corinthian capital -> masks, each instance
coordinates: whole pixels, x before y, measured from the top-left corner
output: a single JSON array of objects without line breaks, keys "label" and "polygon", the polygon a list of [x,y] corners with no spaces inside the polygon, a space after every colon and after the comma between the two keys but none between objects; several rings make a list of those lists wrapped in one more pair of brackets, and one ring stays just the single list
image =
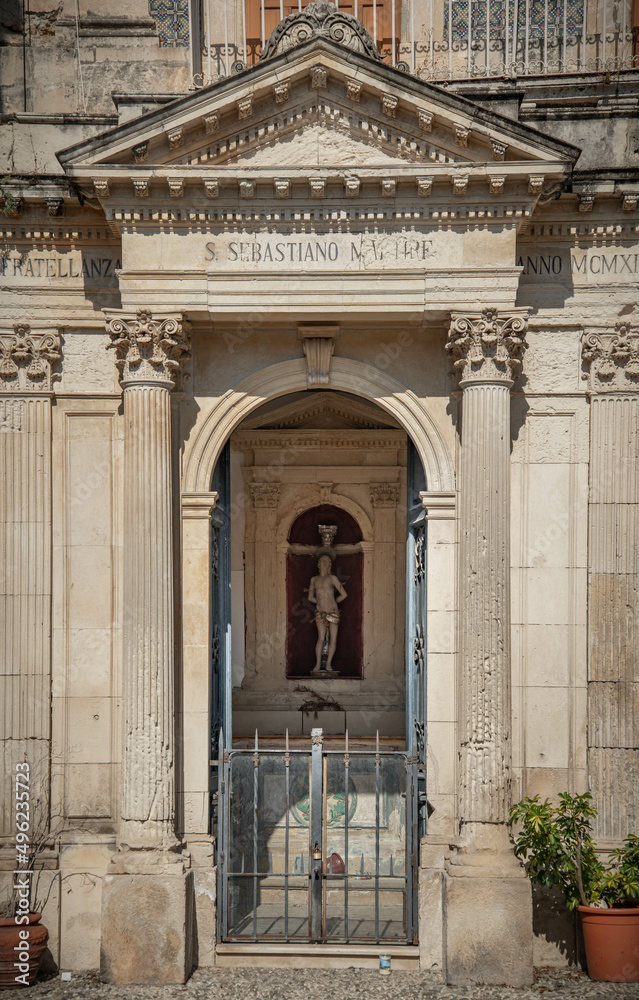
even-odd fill
[{"label": "corinthian capital", "polygon": [[61,377],[52,370],[61,359],[60,336],[57,331],[49,330],[34,331],[28,324],[13,324],[13,331],[0,331],[0,393],[22,393],[26,392],[51,393],[54,382]]},{"label": "corinthian capital", "polygon": [[527,327],[527,310],[515,310],[505,314],[489,307],[481,312],[464,314],[453,313],[446,348],[450,352],[454,367],[460,379],[460,384],[478,382],[497,382],[511,386],[521,369],[523,354],[527,346],[525,335]]},{"label": "corinthian capital", "polygon": [[617,323],[614,330],[599,332],[585,332],[582,342],[582,357],[589,370],[589,374],[584,374],[583,378],[589,378],[589,389],[590,393],[639,391],[639,327],[624,323]]},{"label": "corinthian capital", "polygon": [[107,347],[116,350],[116,364],[120,372],[120,379],[123,384],[142,383],[163,384],[173,388],[180,376],[182,365],[189,355],[188,327],[179,314],[154,319],[150,311],[138,310],[134,317],[119,311],[107,313],[106,329],[112,341]]}]

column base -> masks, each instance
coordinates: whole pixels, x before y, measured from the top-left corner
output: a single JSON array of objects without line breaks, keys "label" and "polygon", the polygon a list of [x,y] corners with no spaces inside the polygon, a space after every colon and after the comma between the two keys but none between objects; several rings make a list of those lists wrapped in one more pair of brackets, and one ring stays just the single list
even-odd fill
[{"label": "column base", "polygon": [[506,830],[485,825],[489,828],[474,843],[468,842],[447,862],[445,871],[446,979],[450,985],[501,984],[517,987],[528,986],[533,982],[533,948],[532,895],[530,882],[509,845],[506,849]]},{"label": "column base", "polygon": [[194,892],[192,871],[186,870],[180,858],[166,854],[142,857],[142,852],[126,852],[132,856],[128,865],[125,854],[117,853],[103,881],[102,894],[101,980],[114,984],[157,985],[185,983],[194,969]]}]

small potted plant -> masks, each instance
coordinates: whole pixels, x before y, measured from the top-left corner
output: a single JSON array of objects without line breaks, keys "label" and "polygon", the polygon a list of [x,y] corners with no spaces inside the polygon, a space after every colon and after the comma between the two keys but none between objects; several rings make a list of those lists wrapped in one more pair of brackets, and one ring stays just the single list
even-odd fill
[{"label": "small potted plant", "polygon": [[596,814],[590,793],[579,795],[559,794],[559,805],[554,806],[547,800],[541,803],[538,796],[523,799],[511,808],[509,823],[520,825],[520,831],[515,838],[515,854],[527,863],[528,873],[533,882],[548,887],[556,886],[563,891],[569,910],[577,909],[581,916],[588,972],[592,979],[603,981],[639,982],[639,851],[639,836],[629,834],[622,847],[611,852],[607,862],[598,854],[592,836],[591,820]]}]

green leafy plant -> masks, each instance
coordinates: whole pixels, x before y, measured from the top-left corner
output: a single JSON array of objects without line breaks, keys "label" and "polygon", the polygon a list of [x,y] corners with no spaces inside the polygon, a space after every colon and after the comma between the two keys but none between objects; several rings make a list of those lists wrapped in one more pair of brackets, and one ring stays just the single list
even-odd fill
[{"label": "green leafy plant", "polygon": [[563,792],[559,797],[559,805],[554,806],[547,800],[540,802],[539,795],[523,799],[512,807],[509,821],[510,825],[519,824],[521,828],[515,839],[515,854],[526,862],[529,876],[535,883],[549,887],[556,886],[563,892],[568,906],[571,910],[580,905],[609,907],[626,903],[639,898],[639,836],[628,835],[623,846],[610,853],[608,862],[603,861],[592,838],[592,818],[597,815],[589,792],[578,796]]}]

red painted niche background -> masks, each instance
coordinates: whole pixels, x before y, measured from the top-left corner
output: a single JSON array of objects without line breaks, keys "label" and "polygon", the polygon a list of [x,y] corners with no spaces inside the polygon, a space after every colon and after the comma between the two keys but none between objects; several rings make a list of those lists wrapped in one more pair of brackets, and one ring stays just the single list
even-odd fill
[{"label": "red painted niche background", "polygon": [[[314,623],[315,606],[306,599],[311,578],[318,573],[316,554],[297,555],[289,553],[287,557],[287,644],[286,648],[287,678],[308,677],[315,664],[315,647],[317,640],[317,629]],[[342,583],[348,595],[339,605],[341,615],[333,667],[344,678],[358,678],[362,676],[363,552],[338,554],[333,563],[332,571]],[[338,528],[334,545],[359,543],[362,539],[362,532],[354,518],[341,508],[323,503],[300,514],[291,527],[288,540],[292,544],[313,546],[317,553],[322,545],[317,525],[330,523]]]}]

